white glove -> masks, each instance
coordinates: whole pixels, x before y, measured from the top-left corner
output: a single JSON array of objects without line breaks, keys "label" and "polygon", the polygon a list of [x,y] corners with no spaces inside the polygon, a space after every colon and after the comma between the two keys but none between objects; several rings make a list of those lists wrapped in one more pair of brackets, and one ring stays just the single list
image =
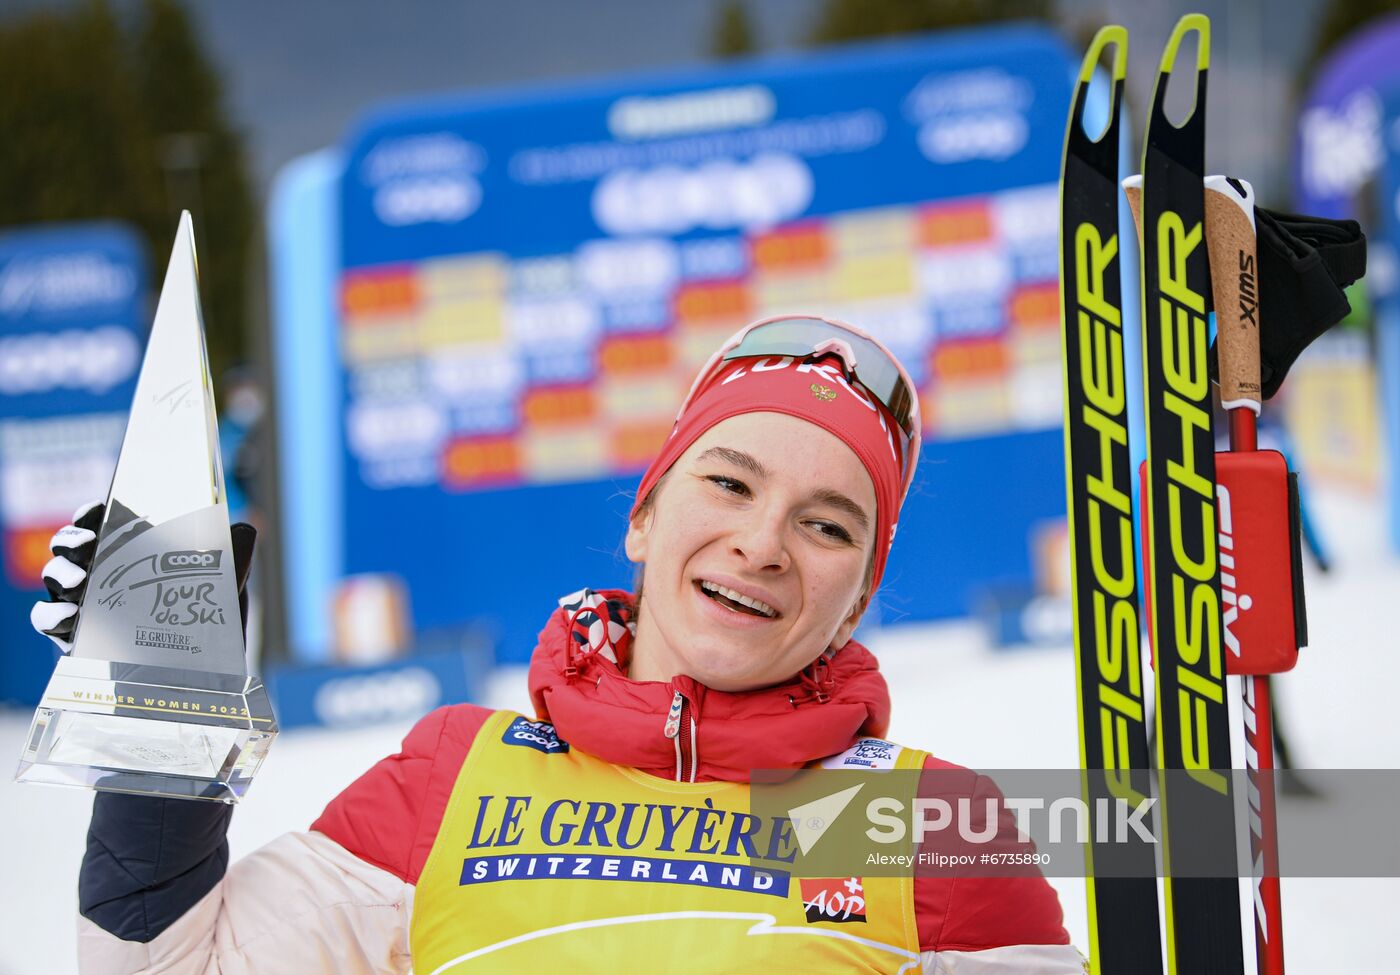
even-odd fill
[{"label": "white glove", "polygon": [[42,577],[51,599],[36,602],[30,612],[31,623],[36,630],[51,639],[64,654],[70,653],[73,647],[72,640],[77,620],[78,604],[83,595],[95,547],[96,533],[101,524],[106,505],[100,501],[87,504],[74,513],[73,522],[58,531],[51,540],[50,548],[54,556],[43,568]]}]

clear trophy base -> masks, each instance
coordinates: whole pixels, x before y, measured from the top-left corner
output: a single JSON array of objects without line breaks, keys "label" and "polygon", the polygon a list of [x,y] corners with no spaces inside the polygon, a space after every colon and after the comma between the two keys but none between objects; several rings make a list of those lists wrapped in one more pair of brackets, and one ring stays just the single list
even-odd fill
[{"label": "clear trophy base", "polygon": [[15,780],[119,792],[235,803],[245,794],[278,731],[265,687],[258,678],[67,657],[61,659],[36,712],[24,746]]}]

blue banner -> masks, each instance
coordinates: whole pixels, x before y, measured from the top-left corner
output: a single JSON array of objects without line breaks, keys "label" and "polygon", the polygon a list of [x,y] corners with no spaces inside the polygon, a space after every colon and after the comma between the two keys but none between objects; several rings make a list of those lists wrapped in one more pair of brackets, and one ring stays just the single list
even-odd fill
[{"label": "blue banner", "polygon": [[345,448],[345,572],[396,573],[408,583],[418,628],[480,621],[496,628],[504,659],[523,660],[555,598],[584,586],[627,585],[632,573],[619,548],[636,479],[665,437],[684,392],[702,362],[737,326],[767,314],[810,310],[848,319],[876,333],[899,354],[921,387],[927,445],[876,612],[887,621],[964,613],[981,586],[1031,579],[1033,526],[1062,515],[1056,179],[1073,66],[1059,40],[1043,28],[1019,27],[896,41],[744,62],[698,71],[398,107],[367,118],[347,145],[342,201],[342,272],[339,295]]},{"label": "blue banner", "polygon": [[476,648],[417,654],[413,658],[366,666],[343,665],[283,666],[270,669],[266,675],[267,685],[274,700],[279,724],[283,729],[318,725],[336,728],[351,728],[382,721],[412,721],[440,706],[481,699],[490,655]]},{"label": "blue banner", "polygon": [[0,699],[32,703],[40,696],[54,665],[48,642],[34,634],[28,625],[29,604],[42,595],[41,568],[49,558],[48,541],[81,504],[107,495],[144,347],[147,274],[143,246],[129,229],[112,223],[38,227],[0,234],[0,543],[3,547],[3,578],[0,593]]},{"label": "blue banner", "polygon": [[1400,552],[1400,76],[1384,93],[1382,123],[1384,162],[1376,188],[1375,208],[1380,223],[1369,239],[1368,274],[1376,316],[1376,355],[1382,406],[1381,430],[1388,467],[1386,482],[1389,538],[1393,551]]}]

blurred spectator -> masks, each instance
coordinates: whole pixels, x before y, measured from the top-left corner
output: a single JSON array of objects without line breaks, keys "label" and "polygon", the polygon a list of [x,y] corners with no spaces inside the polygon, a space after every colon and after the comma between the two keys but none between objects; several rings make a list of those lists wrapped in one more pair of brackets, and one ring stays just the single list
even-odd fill
[{"label": "blurred spectator", "polygon": [[224,374],[219,390],[223,399],[223,408],[219,421],[219,436],[224,467],[230,518],[234,521],[244,520],[256,522],[261,503],[259,479],[262,466],[261,461],[265,407],[264,393],[253,374],[244,367],[235,367]]},{"label": "blurred spectator", "polygon": [[[244,367],[236,367],[224,373],[217,391],[224,401],[219,421],[219,436],[230,522],[246,521],[261,529],[265,526],[260,481],[265,441],[265,394],[252,371]],[[261,653],[262,618],[262,583],[255,558],[248,585],[248,613],[246,636],[250,665],[256,669]]]}]

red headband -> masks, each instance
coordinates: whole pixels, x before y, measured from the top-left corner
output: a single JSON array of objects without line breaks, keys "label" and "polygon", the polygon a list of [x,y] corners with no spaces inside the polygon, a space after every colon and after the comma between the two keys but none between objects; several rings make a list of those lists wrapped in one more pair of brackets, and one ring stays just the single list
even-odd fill
[{"label": "red headband", "polygon": [[694,397],[685,413],[678,418],[669,438],[642,478],[632,513],[633,517],[666,471],[707,430],[729,417],[754,412],[777,412],[806,420],[838,437],[856,454],[871,478],[877,502],[872,594],[878,587],[897,525],[903,479],[898,427],[889,412],[864,389],[847,381],[838,359],[831,356],[815,363],[784,357],[738,359],[726,364]]}]

